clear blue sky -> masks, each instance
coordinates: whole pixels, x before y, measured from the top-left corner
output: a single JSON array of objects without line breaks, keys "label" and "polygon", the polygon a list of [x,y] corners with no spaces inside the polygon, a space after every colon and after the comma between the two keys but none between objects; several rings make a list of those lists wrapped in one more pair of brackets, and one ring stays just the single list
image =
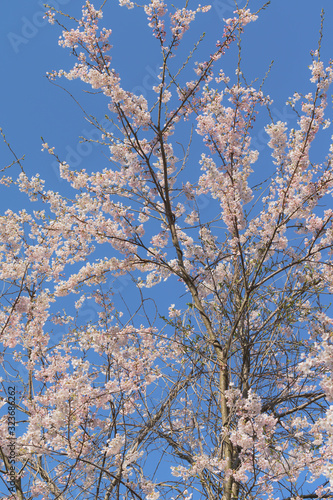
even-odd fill
[{"label": "clear blue sky", "polygon": [[[75,169],[85,168],[89,172],[105,168],[109,164],[104,152],[90,144],[81,144],[79,136],[96,137],[96,130],[85,120],[81,109],[65,91],[49,82],[45,76],[46,72],[59,69],[69,69],[75,62],[69,51],[58,46],[59,27],[49,25],[43,17],[43,0],[17,0],[3,3],[0,30],[1,45],[0,62],[2,70],[0,108],[0,126],[18,157],[25,155],[24,168],[28,175],[39,173],[46,181],[46,187],[63,194],[72,193],[65,181],[60,179],[56,162],[47,152],[41,152],[41,135],[55,150],[61,160],[66,160]],[[257,77],[261,80],[274,58],[274,64],[264,89],[274,100],[272,111],[274,119],[288,122],[290,127],[296,127],[296,117],[284,103],[295,91],[306,93],[314,88],[309,82],[310,72],[308,67],[311,62],[310,51],[317,48],[319,33],[321,8],[325,9],[324,39],[322,46],[322,59],[327,62],[333,55],[333,0],[272,0],[271,5],[261,13],[259,19],[246,27],[243,44],[243,69],[249,81]],[[156,75],[160,64],[158,44],[147,26],[143,12],[119,7],[117,0],[108,0],[105,7],[104,25],[113,30],[110,40],[112,44],[112,63],[121,76],[124,87],[153,100],[156,95],[150,88],[157,83]],[[232,16],[233,0],[213,0],[211,10],[206,14],[198,15],[191,31],[185,35],[183,53],[187,55],[202,32],[207,32],[202,51],[213,52],[216,39],[221,38],[223,19]],[[89,113],[102,120],[108,111],[105,99],[81,91],[90,89],[82,84],[61,79],[55,82],[66,87]],[[272,162],[262,160],[270,154],[264,129],[266,117],[262,117],[257,124],[253,144],[261,153],[261,166],[257,183],[270,176]],[[18,195],[16,190],[4,190],[0,200],[1,215],[7,208],[18,210],[27,205],[29,210],[36,209],[36,205],[28,206],[26,195]],[[79,17],[82,5],[82,0],[51,0],[51,5]],[[178,302],[172,285],[163,284],[163,303],[159,312],[163,315],[170,303]],[[219,61],[226,74],[234,75],[236,52],[232,51]],[[324,139],[316,145],[316,154],[324,156],[327,151],[327,144],[333,132],[331,127],[322,133]],[[121,277],[112,283],[114,291],[129,294],[129,277]],[[0,141],[0,168],[10,163],[13,159],[7,147]],[[94,320],[97,311],[86,309],[81,321]],[[250,9],[254,12],[264,3],[260,0],[251,0]],[[195,8],[199,2],[189,1],[189,8]],[[20,173],[19,167],[11,170],[14,177]],[[245,0],[238,0],[239,7],[245,6]],[[207,202],[203,199],[201,203],[202,209]],[[184,5],[178,0],[176,6]],[[160,293],[157,286],[155,293]]]},{"label": "clear blue sky", "polygon": [[[46,72],[61,68],[69,69],[75,62],[69,51],[58,46],[59,27],[48,24],[43,18],[42,0],[17,0],[3,2],[0,29],[1,46],[0,61],[2,70],[0,108],[0,125],[17,156],[25,156],[24,167],[28,175],[39,173],[46,181],[47,188],[66,194],[68,190],[67,183],[59,178],[57,165],[49,154],[41,151],[41,136],[53,147],[60,158],[67,161],[75,169],[85,168],[89,171],[103,170],[109,163],[99,147],[80,143],[80,136],[96,138],[96,132],[90,123],[86,123],[81,109],[65,91],[49,82],[45,76]],[[321,9],[325,8],[324,38],[322,48],[322,59],[327,62],[333,55],[333,0],[272,0],[271,5],[262,12],[258,21],[247,26],[243,43],[243,69],[249,81],[257,77],[261,80],[273,58],[275,62],[265,86],[266,92],[273,98],[272,113],[276,120],[287,121],[291,128],[296,126],[296,119],[284,102],[296,91],[306,93],[314,88],[309,82],[310,50],[316,49],[319,34]],[[121,74],[124,87],[154,100],[156,95],[150,88],[157,83],[156,74],[160,65],[158,45],[145,21],[145,16],[142,12],[119,7],[117,0],[108,0],[105,7],[104,25],[113,30],[110,40],[113,45],[112,54],[114,67]],[[192,30],[185,36],[183,53],[187,54],[204,30],[206,37],[203,48],[212,53],[216,39],[221,38],[223,19],[232,16],[232,0],[212,0],[212,10],[205,14],[198,15]],[[77,82],[70,82],[63,79],[55,82],[66,87],[89,113],[102,120],[107,110],[104,98],[81,92],[90,89]],[[11,189],[0,197],[0,213],[9,208],[17,210],[27,205],[27,198]],[[270,154],[263,118],[256,128],[253,144],[264,156]],[[52,0],[50,4],[78,17],[82,6],[81,1],[71,0]],[[234,74],[235,50],[219,61],[226,74]],[[316,154],[325,156],[327,150],[327,144],[333,132],[331,128],[323,132],[323,142],[317,143]],[[162,311],[177,300],[172,287],[166,288],[164,283]],[[0,141],[1,169],[13,160],[6,146]],[[121,276],[112,287],[119,291],[129,293],[129,279]],[[271,162],[267,162],[267,175],[261,168],[259,182],[270,175]],[[262,4],[262,0],[251,0],[250,5],[255,12]],[[93,319],[97,312],[86,310],[82,320]],[[20,170],[16,167],[12,172],[13,176],[19,175]],[[240,8],[245,5],[245,0],[238,0]],[[196,7],[197,3],[190,0],[189,7]],[[177,0],[176,5],[184,5]],[[29,206],[30,211],[37,206]]]},{"label": "clear blue sky", "polygon": [[[86,168],[89,172],[107,167],[107,160],[95,146],[80,144],[79,135],[96,138],[93,127],[85,121],[82,111],[66,92],[49,82],[45,76],[46,72],[59,69],[69,69],[75,61],[69,57],[69,51],[58,46],[59,28],[48,24],[43,17],[43,0],[4,0],[1,6],[0,39],[1,46],[0,57],[1,72],[0,125],[12,147],[19,157],[25,155],[24,166],[28,175],[41,174],[50,189],[64,193],[66,189],[66,182],[60,180],[52,157],[41,151],[41,136],[51,145],[62,160],[67,160],[74,169]],[[273,58],[275,62],[264,89],[275,100],[272,107],[273,117],[277,120],[287,121],[291,127],[297,125],[294,117],[284,103],[296,91],[307,93],[311,88],[309,81],[310,50],[316,49],[319,33],[321,8],[325,10],[324,38],[322,49],[322,59],[327,62],[333,55],[333,0],[272,0],[271,5],[261,13],[258,21],[249,25],[246,30],[243,45],[243,69],[249,81],[257,77],[261,80]],[[153,99],[155,95],[150,88],[157,83],[156,74],[160,64],[158,44],[147,27],[144,14],[118,7],[118,0],[108,0],[105,7],[104,25],[114,31],[111,37],[113,63],[126,88]],[[232,0],[201,1],[203,5],[210,2],[213,7],[207,14],[198,15],[192,30],[184,39],[184,53],[189,50],[202,32],[207,32],[204,45],[209,53],[213,51],[214,41],[222,36],[223,18],[232,17]],[[60,80],[59,84],[65,86],[88,112],[102,120],[107,110],[104,99],[83,92],[80,83]],[[83,0],[49,0],[49,4],[79,17]],[[0,199],[1,215],[8,206],[14,210],[21,208],[25,198],[12,195],[12,190],[10,196]],[[268,152],[263,126],[259,126],[256,133],[254,147]],[[234,74],[234,52],[219,61],[226,74]],[[4,144],[0,143],[0,168],[11,162],[12,158]],[[255,11],[262,5],[263,1],[251,0],[250,9]],[[125,278],[120,278],[116,286],[121,291],[128,283]],[[84,320],[92,319],[93,311],[86,310]],[[195,8],[199,2],[189,0],[189,8]],[[333,134],[331,128],[326,131],[326,140]],[[239,7],[245,6],[245,0],[238,0]],[[182,6],[183,2],[174,0],[175,6]],[[18,167],[11,175],[20,173]]]},{"label": "clear blue sky", "polygon": [[[64,181],[60,181],[51,157],[46,153],[41,153],[41,135],[52,146],[56,146],[56,151],[62,160],[69,159],[73,167],[95,170],[105,167],[106,161],[96,147],[79,145],[79,135],[88,135],[93,131],[92,126],[84,121],[82,111],[63,90],[49,83],[45,76],[46,72],[54,69],[69,68],[74,61],[69,55],[69,51],[58,46],[59,27],[48,24],[42,16],[44,10],[42,0],[16,0],[2,3],[0,32],[1,46],[0,58],[1,72],[0,124],[17,155],[25,155],[25,168],[28,174],[40,173],[54,190],[65,190]],[[272,0],[271,5],[260,15],[260,19],[247,27],[243,48],[244,67],[249,80],[263,76],[271,60],[276,60],[265,88],[274,99],[273,116],[284,121],[294,120],[283,103],[295,91],[306,91],[310,90],[308,66],[311,62],[309,51],[317,47],[321,8],[325,9],[326,14],[322,58],[327,61],[333,54],[333,0]],[[113,62],[127,88],[154,97],[150,89],[156,82],[156,67],[160,65],[157,44],[150,31],[145,25],[145,17],[137,11],[119,7],[117,0],[108,0],[105,9],[105,25],[114,31],[111,37]],[[214,39],[221,37],[222,19],[231,16],[233,0],[213,0],[211,12],[197,16],[192,32],[196,38],[205,30],[207,51],[212,51]],[[71,91],[88,112],[101,119],[107,111],[103,100],[83,93],[78,83],[61,80],[61,84]],[[83,2],[75,0],[52,0],[49,4],[78,16]],[[1,166],[9,162],[10,158],[4,146],[0,144]],[[226,73],[233,72],[230,54],[221,63]],[[256,139],[256,147],[264,150],[265,134],[262,129]],[[185,38],[185,48],[190,49],[194,39],[190,32]],[[262,1],[252,0],[250,6],[254,11],[261,5]],[[14,201],[11,197],[5,202],[11,206]],[[190,1],[189,7],[194,7],[199,3]],[[239,0],[239,6],[245,6],[245,0]],[[178,0],[174,3],[180,6],[184,4]],[[329,128],[327,135],[332,133]]]}]

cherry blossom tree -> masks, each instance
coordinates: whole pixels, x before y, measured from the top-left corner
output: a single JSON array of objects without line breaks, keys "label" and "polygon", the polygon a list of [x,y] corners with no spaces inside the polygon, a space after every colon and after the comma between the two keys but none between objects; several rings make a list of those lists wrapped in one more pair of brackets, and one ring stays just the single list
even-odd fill
[{"label": "cherry blossom tree", "polygon": [[[241,35],[247,24],[254,22],[261,13],[235,7],[234,17],[225,20],[223,35],[207,58],[194,63],[196,48],[183,59],[179,47],[196,16],[203,16],[210,7],[176,8],[160,0],[138,7],[128,0],[119,0],[125,8],[143,8],[162,57],[154,101],[127,91],[112,63],[111,30],[100,27],[105,1],[99,10],[86,0],[80,20],[49,9],[49,23],[61,26],[60,46],[69,49],[77,61],[71,70],[50,72],[49,78],[79,79],[86,88],[104,94],[112,132],[90,118],[102,135],[100,146],[108,152],[108,168],[75,171],[58,157],[55,149],[44,142],[42,147],[59,161],[60,172],[75,194],[71,199],[48,189],[40,176],[29,177],[16,156],[12,168],[22,167],[17,179],[2,173],[3,190],[18,188],[30,198],[26,211],[6,211],[1,217],[1,343],[2,407],[17,418],[15,442],[7,414],[0,421],[0,444],[4,481],[13,486],[2,498],[21,499],[210,499],[293,499],[329,497],[333,487],[333,367],[332,322],[327,295],[332,292],[333,213],[332,209],[333,169],[333,145],[322,163],[313,160],[310,146],[327,126],[327,92],[333,78],[332,62],[325,65],[320,56],[321,38],[310,67],[310,91],[305,95],[296,93],[287,101],[297,116],[296,128],[268,119],[266,129],[271,156],[262,160],[251,144],[257,113],[269,111],[272,100],[262,90],[246,83],[239,56],[236,74],[224,74],[224,55],[232,46],[241,51]],[[128,279],[130,293],[116,294],[112,280],[124,276]],[[161,299],[172,294],[174,299],[161,314]],[[96,311],[87,320],[82,311]],[[199,201],[207,200],[204,211]]]}]

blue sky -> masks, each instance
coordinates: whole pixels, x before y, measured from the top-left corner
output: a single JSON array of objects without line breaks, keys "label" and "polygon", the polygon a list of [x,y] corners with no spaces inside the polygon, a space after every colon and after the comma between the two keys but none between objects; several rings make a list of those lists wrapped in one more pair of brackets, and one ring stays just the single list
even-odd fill
[{"label": "blue sky", "polygon": [[[40,173],[51,189],[63,191],[65,181],[60,181],[54,161],[48,154],[41,152],[41,136],[51,145],[62,160],[67,159],[74,168],[84,168],[96,170],[105,166],[106,160],[96,147],[80,144],[79,135],[93,136],[93,127],[85,121],[82,111],[66,92],[49,82],[45,77],[47,71],[63,68],[67,70],[74,61],[69,55],[69,51],[58,46],[59,27],[48,24],[43,17],[43,0],[17,0],[3,3],[0,31],[1,44],[0,61],[2,70],[0,108],[0,124],[8,140],[18,156],[25,156],[24,166],[28,174]],[[310,88],[308,66],[311,62],[309,51],[317,47],[321,8],[325,9],[326,14],[322,58],[328,61],[333,43],[333,2],[329,0],[272,0],[271,5],[261,13],[259,20],[247,27],[243,44],[243,66],[248,80],[264,75],[273,58],[275,62],[265,87],[266,91],[275,100],[272,108],[274,117],[283,121],[295,120],[285,105],[285,101],[294,91],[307,92]],[[149,97],[156,96],[150,89],[156,82],[156,71],[160,65],[158,45],[146,25],[144,14],[137,11],[119,7],[117,0],[108,0],[105,9],[104,25],[113,30],[111,37],[113,62],[122,77],[125,87]],[[212,51],[214,40],[221,37],[223,18],[231,17],[233,0],[213,0],[211,12],[198,15],[192,30],[184,39],[184,51],[191,49],[194,39],[206,32],[204,44],[208,51]],[[88,112],[102,120],[106,111],[105,101],[83,92],[80,83],[62,80],[57,83],[65,86]],[[50,5],[78,16],[83,2],[74,0],[51,0]],[[235,51],[220,61],[226,73],[233,74]],[[265,147],[266,135],[261,127],[257,135],[255,146],[262,151]],[[11,159],[6,148],[1,144],[1,165],[9,163]],[[252,0],[250,6],[254,11],[263,3],[256,0]],[[11,197],[4,202],[9,206],[15,203],[15,198]],[[198,4],[190,0],[189,8]],[[238,5],[245,6],[245,0],[240,0]],[[183,4],[178,0],[175,5]],[[328,129],[327,136],[332,135]]]},{"label": "blue sky", "polygon": [[[43,17],[43,0],[16,0],[3,3],[0,30],[1,45],[0,62],[2,68],[0,110],[0,125],[17,156],[25,156],[24,167],[28,175],[40,174],[46,181],[47,188],[66,194],[68,189],[67,183],[59,178],[57,163],[49,154],[41,151],[41,136],[53,147],[61,160],[65,160],[75,169],[85,168],[89,171],[101,170],[109,164],[103,152],[97,147],[80,141],[80,136],[96,138],[96,130],[84,118],[84,114],[68,93],[56,85],[51,84],[45,76],[46,72],[61,68],[68,69],[75,63],[68,51],[58,46],[59,28],[48,24]],[[274,58],[274,64],[264,89],[274,100],[272,111],[273,119],[285,121],[292,127],[296,125],[296,117],[284,103],[296,91],[306,93],[314,87],[309,83],[310,73],[308,67],[311,62],[310,50],[316,49],[319,33],[321,8],[325,9],[324,39],[322,46],[322,59],[327,62],[333,51],[333,0],[272,0],[271,5],[261,13],[258,21],[247,26],[243,42],[243,69],[248,80],[258,77],[260,82]],[[104,25],[114,31],[111,36],[113,65],[120,74],[125,88],[143,95],[149,99],[154,99],[156,95],[150,88],[158,82],[156,75],[160,64],[158,45],[145,21],[143,12],[119,7],[117,0],[108,0],[105,7]],[[216,38],[221,38],[223,19],[232,16],[233,0],[213,0],[211,10],[206,14],[199,14],[190,32],[185,36],[180,55],[186,55],[204,30],[206,35],[201,52],[212,52]],[[78,82],[69,82],[63,79],[54,83],[64,86],[87,111],[102,121],[107,110],[105,99],[81,91],[89,89]],[[13,189],[4,192],[8,195],[0,198],[0,209],[2,213],[7,208],[17,210],[28,204],[25,195],[18,196]],[[270,154],[264,129],[265,119],[264,115],[256,126],[253,144],[264,156]],[[82,2],[74,0],[52,0],[51,5],[79,17]],[[233,75],[237,53],[231,50],[219,61],[226,74]],[[316,150],[320,158],[322,148],[325,154],[332,132],[330,128],[322,133],[322,140],[317,143]],[[1,168],[10,163],[13,159],[6,145],[0,142]],[[128,292],[129,278],[118,278],[113,287],[120,292]],[[172,286],[169,291],[170,299],[164,295],[165,308],[174,301]],[[254,12],[262,5],[262,1],[252,0],[250,6]],[[11,172],[14,177],[20,173],[16,166]],[[267,162],[267,178],[270,174],[271,162]],[[190,0],[189,7],[196,7],[197,3]],[[94,315],[94,311],[85,310],[87,316]],[[201,199],[201,207],[205,209],[205,199]],[[245,6],[245,0],[240,0],[239,7]],[[259,176],[258,183],[264,179]],[[176,5],[183,5],[177,0]]]},{"label": "blue sky", "polygon": [[[75,63],[68,50],[58,47],[59,27],[49,25],[43,17],[43,0],[16,0],[3,3],[0,30],[1,45],[0,62],[2,68],[0,110],[0,125],[17,156],[25,156],[23,164],[28,175],[40,174],[46,181],[47,189],[73,194],[65,181],[60,179],[56,162],[47,152],[41,152],[41,136],[53,147],[61,160],[66,160],[73,169],[101,170],[109,164],[104,152],[94,145],[80,143],[80,136],[96,138],[96,130],[84,118],[83,112],[70,95],[58,86],[50,83],[45,76],[46,72],[61,68],[68,69]],[[275,63],[263,89],[274,99],[272,114],[275,120],[287,121],[291,127],[296,126],[296,119],[284,102],[296,91],[307,93],[314,87],[309,82],[310,50],[317,48],[321,8],[325,9],[324,39],[322,46],[322,59],[327,62],[333,51],[333,0],[272,0],[271,5],[261,13],[258,21],[247,26],[243,41],[243,69],[248,81],[257,77],[261,81],[273,58]],[[158,81],[156,77],[160,63],[158,44],[146,24],[144,13],[136,9],[129,11],[118,6],[118,0],[108,0],[105,7],[104,25],[113,30],[111,37],[113,65],[121,75],[124,87],[153,100],[156,95],[151,89]],[[206,32],[201,53],[213,52],[216,39],[221,38],[224,18],[232,16],[233,0],[213,0],[211,10],[206,14],[199,14],[186,37],[180,55],[186,56],[202,33]],[[88,113],[102,120],[108,111],[105,99],[82,91],[91,90],[79,83],[62,80],[54,82],[65,87]],[[270,176],[273,162],[265,160],[270,153],[264,128],[268,116],[263,115],[256,125],[253,144],[262,155],[259,182]],[[26,206],[31,210],[37,208],[28,204],[26,196],[9,189],[0,199],[1,214],[8,208],[16,210]],[[162,296],[160,314],[166,314],[167,307],[178,300],[172,285],[163,284],[163,294],[158,286],[153,292]],[[82,0],[51,0],[50,5],[78,17],[82,6]],[[129,276],[107,281],[119,297],[125,293],[127,299],[131,289]],[[236,51],[231,49],[219,62],[227,75],[234,75]],[[324,157],[332,132],[330,128],[322,133],[322,138],[316,146],[316,153]],[[13,159],[6,145],[0,142],[1,168],[10,163]],[[96,310],[87,306],[82,311],[82,321],[95,320]],[[250,7],[254,12],[262,5],[263,1],[251,0]],[[19,167],[12,169],[13,178],[20,173]],[[200,201],[202,210],[208,203],[204,197]],[[189,1],[189,7],[195,8],[198,2]],[[245,6],[245,0],[238,0],[239,7]],[[176,6],[184,5],[178,0]]]},{"label": "blue sky", "polygon": [[[46,72],[62,68],[69,69],[74,62],[68,51],[58,46],[59,28],[48,24],[43,18],[43,0],[16,0],[3,2],[0,29],[1,48],[0,61],[2,70],[0,108],[0,125],[17,156],[25,155],[24,166],[28,175],[40,174],[49,189],[67,193],[66,181],[60,180],[54,159],[46,153],[41,152],[41,136],[52,146],[59,157],[67,161],[75,169],[85,168],[90,171],[106,168],[107,160],[96,146],[80,143],[80,136],[96,138],[96,131],[85,119],[81,109],[68,94],[57,85],[52,85],[45,77]],[[325,9],[324,37],[322,47],[322,58],[326,63],[333,54],[333,0],[272,0],[271,5],[261,13],[258,21],[249,25],[246,30],[243,42],[243,69],[249,82],[258,76],[260,82],[274,58],[274,64],[264,89],[274,100],[271,113],[276,120],[286,121],[292,126],[296,126],[296,119],[284,103],[296,91],[306,93],[311,90],[309,66],[311,62],[310,50],[316,49],[319,33],[321,8]],[[113,65],[120,74],[125,88],[151,99],[156,95],[150,88],[158,82],[156,76],[160,62],[158,44],[146,24],[144,15],[137,10],[131,11],[119,7],[117,0],[108,0],[105,7],[104,25],[114,31],[111,37]],[[211,12],[198,15],[192,29],[184,39],[184,47],[181,53],[186,54],[204,30],[206,34],[203,46],[209,54],[213,49],[215,40],[222,37],[223,19],[232,16],[233,0],[213,0]],[[107,110],[104,99],[81,91],[89,90],[78,83],[61,80],[54,82],[63,86],[72,94],[88,113],[102,120]],[[50,0],[49,4],[79,17],[83,0]],[[26,203],[26,197],[14,195],[10,189],[10,196],[0,199],[1,214],[8,207],[16,211]],[[254,146],[261,152],[269,153],[263,119],[255,131]],[[234,75],[235,51],[231,51],[220,62],[226,74]],[[0,143],[1,169],[13,160],[5,145]],[[115,288],[122,292],[128,286],[128,278],[118,278]],[[251,0],[250,7],[254,12],[262,5],[263,1]],[[325,145],[333,133],[329,128],[321,139]],[[86,319],[93,319],[95,312],[85,309]],[[172,301],[172,293],[169,289],[166,301],[167,307]],[[189,0],[189,8],[196,7],[198,2]],[[245,6],[245,0],[238,0],[239,7]],[[183,2],[174,0],[175,5],[182,6]],[[16,166],[13,176],[20,172]],[[320,144],[316,147],[320,153]]]}]

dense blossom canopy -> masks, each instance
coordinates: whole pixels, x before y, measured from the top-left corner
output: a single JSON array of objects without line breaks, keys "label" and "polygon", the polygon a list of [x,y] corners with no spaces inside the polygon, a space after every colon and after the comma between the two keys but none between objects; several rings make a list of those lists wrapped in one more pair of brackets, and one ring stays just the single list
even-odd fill
[{"label": "dense blossom canopy", "polygon": [[[208,12],[209,6],[175,8],[162,0],[152,0],[142,7],[161,51],[160,83],[154,87],[154,101],[126,90],[112,62],[111,30],[99,27],[103,12],[87,0],[79,20],[50,9],[49,22],[63,26],[59,44],[72,52],[77,61],[71,70],[50,72],[49,78],[80,79],[86,87],[104,94],[113,133],[94,121],[110,161],[109,168],[74,171],[45,141],[42,148],[59,160],[60,173],[76,193],[71,199],[49,189],[38,175],[30,178],[23,169],[16,180],[3,175],[3,190],[17,186],[33,203],[17,213],[8,210],[0,217],[1,245],[0,278],[4,286],[1,298],[1,373],[5,397],[15,380],[18,395],[10,406],[21,416],[15,443],[16,463],[13,479],[8,415],[0,420],[0,442],[3,470],[13,482],[10,499],[204,499],[295,499],[325,497],[333,490],[333,365],[332,324],[327,298],[333,288],[332,245],[333,144],[323,163],[313,163],[309,149],[322,129],[328,128],[327,93],[333,78],[332,62],[325,65],[320,56],[321,39],[310,66],[312,91],[305,95],[295,93],[288,103],[298,116],[297,127],[289,129],[287,123],[270,121],[266,127],[271,155],[269,167],[250,142],[256,116],[273,102],[261,86],[247,85],[239,62],[235,75],[227,76],[222,69],[224,52],[240,43],[243,30],[261,14],[246,8],[235,8],[234,17],[225,20],[223,36],[207,59],[194,63],[195,50],[184,60],[178,60],[179,46],[194,19]],[[121,305],[111,280],[125,275],[133,290]],[[161,314],[156,290],[171,290],[175,292],[166,317]],[[79,312],[93,310],[96,314],[83,322]],[[120,0],[120,5],[140,9],[132,1]],[[261,191],[261,181],[270,176],[269,186]],[[202,197],[210,204],[206,211],[199,206]]]}]

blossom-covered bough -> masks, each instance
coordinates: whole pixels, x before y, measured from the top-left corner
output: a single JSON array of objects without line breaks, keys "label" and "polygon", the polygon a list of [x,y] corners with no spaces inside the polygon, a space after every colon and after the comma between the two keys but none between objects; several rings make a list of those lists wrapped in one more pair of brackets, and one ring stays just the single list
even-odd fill
[{"label": "blossom-covered bough", "polygon": [[[323,65],[319,49],[312,54],[311,77],[312,91],[304,96],[295,93],[289,103],[298,115],[297,127],[289,131],[286,122],[269,123],[266,128],[272,153],[271,168],[251,146],[251,134],[258,111],[270,106],[270,98],[246,83],[239,64],[233,82],[223,71],[223,55],[231,44],[237,45],[244,27],[258,18],[247,5],[225,21],[224,35],[206,60],[193,64],[194,50],[185,61],[177,58],[177,48],[194,18],[210,7],[176,8],[159,0],[153,0],[143,7],[161,50],[161,69],[154,101],[125,90],[110,57],[110,30],[98,28],[103,12],[87,0],[80,19],[64,18],[75,27],[63,29],[59,44],[70,49],[78,60],[72,70],[50,73],[49,78],[79,79],[105,96],[113,132],[102,129],[101,147],[107,147],[111,166],[99,171],[74,171],[59,158],[60,173],[78,194],[71,200],[46,188],[39,176],[30,178],[22,171],[16,181],[2,177],[3,189],[14,183],[38,204],[17,213],[8,211],[1,216],[1,325],[3,397],[15,379],[17,424],[15,493],[2,498],[37,499],[238,499],[328,498],[333,488],[333,379],[332,321],[326,295],[332,292],[333,274],[332,262],[333,230],[332,223],[333,145],[322,164],[310,160],[310,148],[320,129],[328,127],[326,94],[333,77],[332,64]],[[127,276],[140,301],[131,292],[122,312],[110,277]],[[2,473],[10,475],[8,416],[0,420]],[[161,313],[161,297],[169,295],[171,286],[175,295],[166,315]],[[268,174],[272,174],[267,190],[252,187]],[[61,14],[50,9],[49,22],[62,25]],[[91,307],[97,313],[83,322],[79,313]],[[201,211],[199,200],[204,196],[209,208]],[[132,2],[120,0],[120,5],[139,9]],[[44,142],[43,147],[56,157],[54,149]]]}]

